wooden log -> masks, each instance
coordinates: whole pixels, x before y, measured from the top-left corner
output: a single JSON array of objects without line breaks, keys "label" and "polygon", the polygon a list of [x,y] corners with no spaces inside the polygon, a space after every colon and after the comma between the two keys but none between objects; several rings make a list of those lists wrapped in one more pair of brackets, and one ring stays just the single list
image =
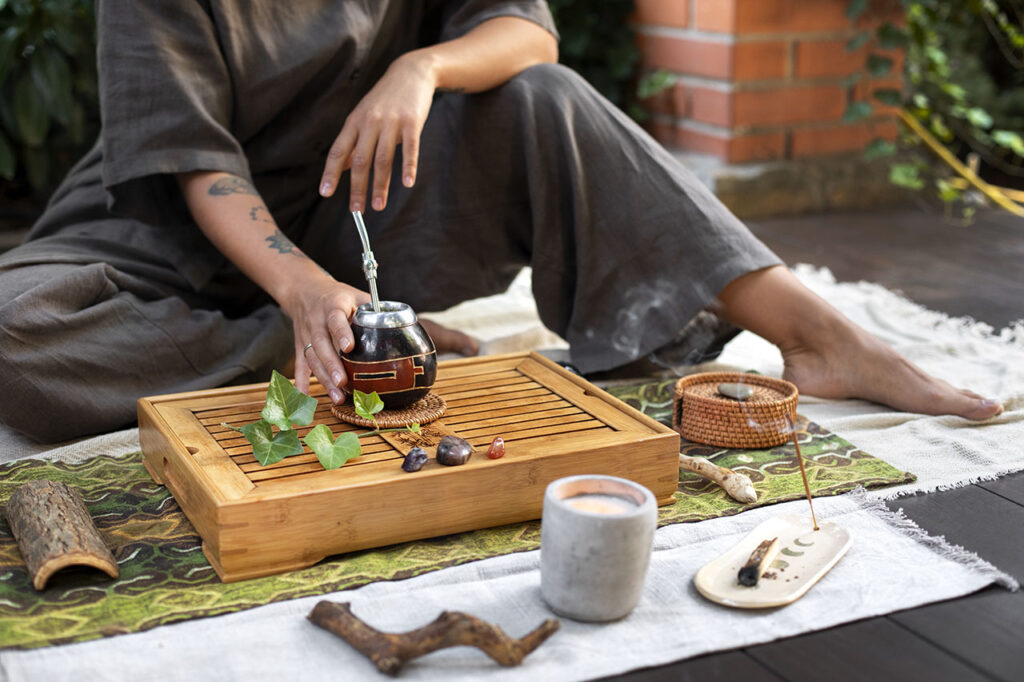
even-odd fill
[{"label": "wooden log", "polygon": [[5,508],[5,514],[29,571],[32,575],[35,589],[42,590],[51,576],[57,571],[70,565],[82,565],[98,568],[114,579],[119,575],[118,566],[110,550],[104,543],[79,494],[64,483],[46,480],[35,480],[20,486],[12,495]]},{"label": "wooden log", "polygon": [[404,664],[410,660],[441,649],[464,645],[476,647],[503,666],[519,665],[526,656],[538,647],[560,627],[559,621],[549,618],[521,639],[512,638],[498,627],[465,613],[444,611],[432,622],[420,628],[402,633],[384,633],[373,628],[353,614],[349,603],[336,603],[324,600],[318,603],[308,617],[310,621],[338,636],[371,660],[380,671],[393,676],[398,674]]}]

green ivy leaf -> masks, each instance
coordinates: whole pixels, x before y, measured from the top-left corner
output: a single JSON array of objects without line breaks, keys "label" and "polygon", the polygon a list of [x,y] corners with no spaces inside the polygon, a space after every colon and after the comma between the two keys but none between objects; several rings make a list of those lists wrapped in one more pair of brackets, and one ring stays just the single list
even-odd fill
[{"label": "green ivy leaf", "polygon": [[849,52],[854,52],[858,50],[866,44],[870,38],[870,34],[866,31],[861,31],[848,40],[846,44],[846,50]]},{"label": "green ivy leaf", "polygon": [[264,466],[278,462],[289,456],[293,456],[302,452],[302,447],[295,431],[290,430],[281,430],[274,434],[270,423],[265,420],[260,420],[238,428],[222,422],[222,425],[239,432],[252,444],[254,456],[260,464]]},{"label": "green ivy leaf", "polygon": [[917,190],[922,189],[925,185],[924,181],[920,178],[918,168],[911,164],[894,164],[890,169],[890,174],[889,179],[892,184],[910,189]]},{"label": "green ivy leaf", "polygon": [[902,92],[897,89],[884,88],[875,90],[873,93],[874,98],[886,105],[895,106],[899,106],[902,102]]},{"label": "green ivy leaf", "polygon": [[1005,130],[997,130],[992,132],[992,138],[995,143],[1001,146],[1009,149],[1019,156],[1024,157],[1024,138],[1018,133]]},{"label": "green ivy leaf", "polygon": [[421,432],[421,428],[419,423],[414,422],[406,427],[408,431],[413,433],[420,434]]},{"label": "green ivy leaf", "polygon": [[672,87],[675,82],[675,76],[670,72],[664,69],[660,69],[643,77],[638,84],[637,89],[637,96],[642,99],[654,96]]},{"label": "green ivy leaf", "polygon": [[929,126],[932,132],[940,139],[947,142],[951,141],[953,138],[953,133],[945,123],[942,117],[937,114],[933,114],[929,121]]},{"label": "green ivy leaf", "polygon": [[894,155],[897,149],[896,145],[893,142],[879,138],[875,138],[869,143],[864,152],[864,158],[869,160]]},{"label": "green ivy leaf", "polygon": [[893,58],[873,53],[868,55],[867,62],[867,68],[871,76],[878,77],[886,75],[891,71],[894,62]]},{"label": "green ivy leaf", "polygon": [[329,470],[341,467],[349,460],[362,454],[358,436],[353,431],[341,432],[335,440],[329,427],[324,424],[319,424],[308,433],[304,439],[305,444],[313,451],[324,468]]},{"label": "green ivy leaf", "polygon": [[14,176],[16,168],[16,162],[13,150],[6,136],[0,129],[0,176],[8,180],[12,180]]},{"label": "green ivy leaf", "polygon": [[856,101],[850,103],[842,117],[842,121],[848,123],[856,122],[864,119],[870,116],[873,110],[872,106],[869,102],[863,101]]},{"label": "green ivy leaf", "polygon": [[868,4],[868,0],[851,0],[845,12],[846,16],[851,20],[857,19],[865,10]]},{"label": "green ivy leaf", "polygon": [[293,383],[274,369],[267,393],[266,404],[261,413],[264,420],[275,425],[283,431],[292,429],[292,425],[307,425],[312,422],[317,403],[316,399],[306,395],[294,387]]},{"label": "green ivy leaf", "polygon": [[966,111],[966,118],[971,124],[980,128],[987,129],[991,127],[993,123],[993,120],[991,115],[983,109],[979,107],[972,107]]},{"label": "green ivy leaf", "polygon": [[955,187],[949,182],[949,181],[939,178],[935,180],[939,199],[945,203],[951,203],[958,199],[962,195],[962,191]]},{"label": "green ivy leaf", "polygon": [[14,94],[14,110],[18,133],[22,141],[30,147],[40,146],[45,140],[49,129],[50,119],[46,111],[46,103],[35,87],[30,74],[23,74],[16,84]]},{"label": "green ivy leaf", "polygon": [[964,100],[966,97],[966,90],[962,87],[953,83],[943,83],[941,86],[941,90],[955,100],[959,102]]},{"label": "green ivy leaf", "polygon": [[356,389],[353,394],[354,408],[357,414],[365,419],[373,420],[376,423],[375,415],[385,407],[376,390],[369,395]]},{"label": "green ivy leaf", "polygon": [[841,87],[844,89],[848,89],[853,86],[857,84],[861,79],[863,74],[860,72],[854,72],[845,77],[841,83]]},{"label": "green ivy leaf", "polygon": [[912,97],[912,101],[915,106],[921,109],[925,109],[925,110],[929,108],[929,101],[926,95],[922,93],[915,93]]},{"label": "green ivy leaf", "polygon": [[931,62],[937,66],[946,66],[948,61],[946,53],[941,49],[933,45],[925,45],[924,52],[926,56]]},{"label": "green ivy leaf", "polygon": [[906,31],[888,22],[878,28],[877,33],[879,42],[879,46],[883,49],[897,49],[905,47],[909,41],[909,37]]}]

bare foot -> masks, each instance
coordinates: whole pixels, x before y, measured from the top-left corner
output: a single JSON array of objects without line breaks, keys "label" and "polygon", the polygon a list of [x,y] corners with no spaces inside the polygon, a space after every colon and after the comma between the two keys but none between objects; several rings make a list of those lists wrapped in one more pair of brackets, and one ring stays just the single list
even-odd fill
[{"label": "bare foot", "polygon": [[801,393],[827,398],[861,398],[891,406],[899,410],[927,414],[952,414],[975,420],[987,419],[1002,412],[1002,405],[928,375],[881,341],[859,327],[802,284],[785,267],[775,266],[749,273],[734,280],[719,293],[716,312],[722,317],[769,340],[781,349],[785,363],[784,378],[796,384]]},{"label": "bare foot", "polygon": [[420,317],[420,323],[424,328],[433,341],[438,354],[447,353],[458,353],[465,356],[476,356],[479,352],[479,346],[476,340],[462,332],[445,327],[435,322]]},{"label": "bare foot", "polygon": [[934,415],[951,414],[974,420],[983,420],[1000,414],[1004,408],[997,401],[986,399],[970,391],[956,388],[944,381],[931,376],[907,360],[890,347],[850,322],[844,330],[814,348],[795,347],[782,350],[785,364],[783,378],[797,385],[801,393],[831,399],[860,398],[887,405],[902,411]]}]

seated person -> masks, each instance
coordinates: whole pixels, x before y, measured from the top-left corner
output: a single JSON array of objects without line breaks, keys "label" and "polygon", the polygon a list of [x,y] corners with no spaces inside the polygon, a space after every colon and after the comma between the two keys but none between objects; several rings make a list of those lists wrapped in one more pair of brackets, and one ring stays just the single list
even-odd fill
[{"label": "seated person", "polygon": [[[406,302],[421,314],[505,289],[521,266],[532,265],[534,290],[542,322],[570,342],[573,363],[586,373],[622,366],[671,342],[690,319],[706,308],[780,346],[787,377],[805,393],[830,398],[861,397],[903,410],[983,419],[999,413],[1001,405],[928,376],[811,293],[694,176],[572,71],[558,65],[556,32],[546,5],[538,0],[229,2],[106,0],[97,7],[102,130],[98,142],[64,180],[24,245],[0,256],[0,385],[0,420],[38,440],[52,441],[119,428],[134,422],[136,398],[264,379],[294,359],[295,384],[304,391],[314,374],[337,403],[347,379],[337,354],[352,348],[349,318],[363,301],[360,246],[349,211],[363,210],[380,267],[378,284],[384,298]],[[474,342],[459,332],[432,326],[438,349],[475,352]]]}]

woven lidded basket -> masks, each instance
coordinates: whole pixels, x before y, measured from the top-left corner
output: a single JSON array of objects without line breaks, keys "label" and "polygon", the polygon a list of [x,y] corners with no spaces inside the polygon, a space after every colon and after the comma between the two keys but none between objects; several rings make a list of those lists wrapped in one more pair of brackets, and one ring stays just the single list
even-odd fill
[{"label": "woven lidded basket", "polygon": [[[676,383],[673,408],[673,427],[687,440],[721,447],[753,449],[767,448],[779,445],[791,438],[790,419],[795,419],[798,391],[796,386],[786,381],[759,375],[733,372],[706,372],[683,377]],[[741,401],[720,395],[717,388],[720,383],[741,383],[755,390],[752,396]]]}]

